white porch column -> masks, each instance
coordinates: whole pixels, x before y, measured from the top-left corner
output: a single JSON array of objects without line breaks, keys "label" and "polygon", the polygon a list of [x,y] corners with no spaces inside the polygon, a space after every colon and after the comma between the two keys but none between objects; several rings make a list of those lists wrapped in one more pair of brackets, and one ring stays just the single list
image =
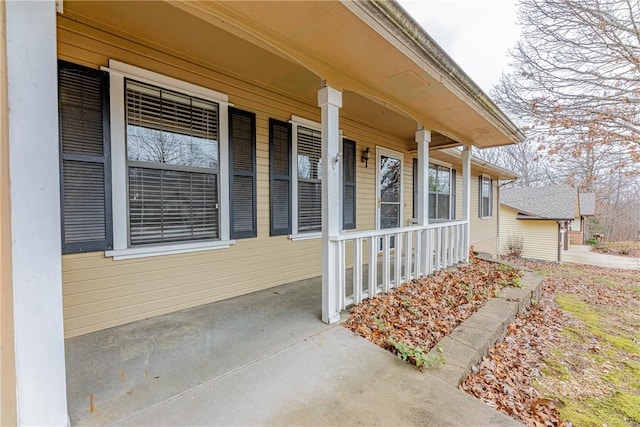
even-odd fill
[{"label": "white porch column", "polygon": [[340,151],[339,120],[339,110],[342,105],[342,92],[326,85],[318,91],[318,104],[321,108],[322,152],[322,287],[322,320],[326,323],[333,323],[339,321],[341,304],[339,297],[338,243],[330,241],[328,237],[337,235],[341,228],[340,207],[341,203],[339,155]]},{"label": "white porch column", "polygon": [[[415,138],[417,145],[417,156],[418,154],[417,165],[418,171],[417,176],[418,196],[417,209],[418,207],[417,217],[418,225],[424,226],[428,224],[429,206],[428,208],[429,196],[428,192],[429,186],[428,178],[429,160],[429,145],[431,138],[431,131],[420,129],[415,133]],[[425,275],[429,273],[429,240],[427,232],[423,232],[421,241],[416,243],[419,247],[418,255],[420,258],[418,275]]]},{"label": "white porch column", "polygon": [[10,262],[13,293],[13,313],[17,418],[18,425],[68,425],[63,326],[61,258],[57,83],[56,7],[54,1],[9,1],[5,3],[6,33],[7,84],[10,197],[10,227],[11,231]]},{"label": "white porch column", "polygon": [[464,244],[463,248],[464,252],[464,259],[468,259],[469,247],[470,229],[471,207],[471,202],[470,198],[471,190],[471,146],[465,145],[463,149],[461,158],[462,160],[462,174],[463,196],[463,218],[467,223],[467,230],[465,234]]},{"label": "white porch column", "polygon": [[429,155],[429,145],[431,138],[431,132],[427,130],[421,129],[416,132],[415,137],[417,144],[417,148],[418,160],[417,164],[418,168],[418,182],[416,183],[418,186],[418,216],[417,220],[419,225],[428,225],[428,190],[429,186],[428,179]]}]

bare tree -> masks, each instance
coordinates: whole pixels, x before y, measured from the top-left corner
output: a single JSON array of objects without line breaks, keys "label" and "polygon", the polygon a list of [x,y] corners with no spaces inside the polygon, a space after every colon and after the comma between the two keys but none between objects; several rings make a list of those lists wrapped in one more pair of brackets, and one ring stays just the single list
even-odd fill
[{"label": "bare tree", "polygon": [[535,144],[525,141],[517,144],[501,147],[491,148],[480,150],[474,150],[474,157],[481,159],[504,168],[518,174],[520,178],[508,186],[518,186],[531,187],[544,185],[550,181],[549,172],[549,166],[545,158],[538,155],[538,151]]},{"label": "bare tree", "polygon": [[612,144],[628,147],[637,162],[640,139],[640,2],[627,0],[522,0],[519,9],[519,20],[523,34],[512,53],[515,62],[513,71],[503,77],[493,94],[499,104],[515,116],[526,118],[530,123],[530,137],[552,151],[565,150],[564,145],[577,143]]},{"label": "bare tree", "polygon": [[[640,195],[639,190],[640,177],[640,2],[635,0],[520,0],[519,19],[523,34],[512,52],[511,72],[505,74],[492,93],[495,101],[526,129],[527,141],[520,146],[523,161],[503,164],[521,175],[521,185],[537,185],[547,183],[568,183],[584,192],[597,192],[597,213],[603,233],[610,239],[638,238]],[[536,160],[542,161],[544,172],[532,180],[529,168]],[[510,159],[515,149],[500,150],[500,157]]]}]

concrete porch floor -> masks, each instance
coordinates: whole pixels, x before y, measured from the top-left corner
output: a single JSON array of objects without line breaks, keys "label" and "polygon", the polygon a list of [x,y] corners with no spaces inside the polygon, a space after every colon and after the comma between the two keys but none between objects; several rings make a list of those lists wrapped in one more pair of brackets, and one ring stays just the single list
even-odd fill
[{"label": "concrete porch floor", "polygon": [[121,425],[126,426],[189,425],[518,425],[518,423],[434,376],[419,371],[383,350],[338,325],[326,325],[320,321],[321,281],[317,278],[293,283],[247,295],[125,325],[70,339],[66,343],[68,400],[72,425]]}]

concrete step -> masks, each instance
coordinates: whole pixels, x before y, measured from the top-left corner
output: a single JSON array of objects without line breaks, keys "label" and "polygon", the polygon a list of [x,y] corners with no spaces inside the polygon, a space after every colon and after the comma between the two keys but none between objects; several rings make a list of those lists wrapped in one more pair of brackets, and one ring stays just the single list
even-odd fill
[{"label": "concrete step", "polygon": [[517,314],[525,312],[531,305],[540,299],[543,278],[534,272],[526,271],[521,279],[522,288],[505,288],[500,297],[492,298],[475,313],[462,323],[448,336],[444,338],[430,351],[429,356],[436,359],[440,353],[444,356],[444,364],[426,368],[425,372],[437,377],[450,384],[457,387],[471,371],[473,366],[479,364],[482,359],[489,351],[493,345],[503,340],[506,335],[508,326],[514,322]]}]

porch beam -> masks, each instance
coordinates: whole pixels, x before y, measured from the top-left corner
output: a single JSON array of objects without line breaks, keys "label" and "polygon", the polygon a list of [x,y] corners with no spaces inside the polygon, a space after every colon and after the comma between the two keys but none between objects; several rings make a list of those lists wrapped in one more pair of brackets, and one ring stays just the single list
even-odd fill
[{"label": "porch beam", "polygon": [[342,105],[342,92],[330,86],[325,86],[318,91],[318,105],[321,109],[322,178],[322,320],[326,323],[334,323],[340,321],[340,308],[343,302],[339,300],[341,294],[338,265],[339,249],[337,241],[331,241],[329,236],[336,236],[340,233],[341,227],[340,213],[341,201],[340,177],[341,167],[339,124],[339,110]]},{"label": "porch beam", "polygon": [[15,398],[18,425],[68,425],[63,325],[61,255],[58,126],[56,7],[54,1],[25,2],[9,1],[5,3],[5,34],[2,43],[6,43],[6,70],[2,70],[7,84],[10,209],[9,215],[1,214],[10,224],[11,238],[9,260],[13,299],[12,314],[3,313],[3,317],[11,316],[13,323],[13,338],[15,357]]},{"label": "porch beam", "polygon": [[464,252],[462,257],[464,260],[468,260],[469,250],[471,208],[471,146],[467,145],[464,145],[461,156],[462,162],[462,175],[463,197],[463,219],[467,222],[466,231],[464,234],[463,250]]}]

